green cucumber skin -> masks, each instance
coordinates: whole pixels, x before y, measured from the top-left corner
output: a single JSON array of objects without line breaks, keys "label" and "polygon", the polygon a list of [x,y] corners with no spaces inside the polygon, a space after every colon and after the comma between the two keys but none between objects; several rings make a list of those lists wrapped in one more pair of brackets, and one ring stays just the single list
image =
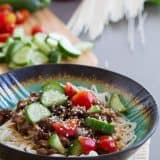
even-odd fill
[{"label": "green cucumber skin", "polygon": [[42,90],[45,91],[50,90],[54,90],[64,94],[65,93],[64,88],[63,86],[62,88],[62,84],[58,82],[52,81],[46,83],[42,86]]},{"label": "green cucumber skin", "polygon": [[147,2],[155,4],[160,5],[160,0],[147,0]]},{"label": "green cucumber skin", "polygon": [[85,125],[89,127],[94,130],[99,131],[104,134],[110,134],[114,133],[115,129],[114,125],[111,124],[103,121],[98,120],[94,118],[87,117],[85,120]]},{"label": "green cucumber skin", "polygon": [[33,42],[41,52],[48,56],[49,56],[50,52],[51,52],[51,48],[49,46],[45,41],[45,40],[47,36],[47,35],[41,33],[37,33],[39,34],[34,35],[32,39]]},{"label": "green cucumber skin", "polygon": [[110,100],[110,104],[111,108],[118,112],[126,112],[127,110],[127,109],[122,103],[120,99],[119,95],[114,93],[114,95],[113,93]]},{"label": "green cucumber skin", "polygon": [[[0,44],[0,62],[6,62],[9,64],[9,68],[14,68],[41,64],[52,63],[60,63],[62,60],[76,58],[80,56],[82,52],[66,38],[64,36],[56,34],[55,32],[53,36],[50,36],[50,34],[40,33],[33,36],[27,36],[26,37],[22,30],[20,30],[16,29],[18,30],[14,32],[13,37],[9,38],[6,43],[2,44]],[[47,38],[48,37],[53,39],[50,40],[57,41],[57,45],[53,44],[53,47],[51,41],[48,45]],[[13,0],[11,0],[11,4],[12,2],[14,3],[18,1]],[[26,49],[24,48],[28,48],[28,55]],[[24,4],[25,2],[27,0],[24,0]],[[54,38],[55,35],[55,40]],[[31,53],[36,53],[34,54]]]},{"label": "green cucumber skin", "polygon": [[58,135],[55,133],[49,138],[48,142],[50,146],[58,151],[62,154],[65,154],[66,150],[63,146]]},{"label": "green cucumber skin", "polygon": [[79,142],[77,138],[76,140],[74,140],[72,144],[70,146],[68,150],[68,155],[78,156],[82,154],[83,152],[80,142]]},{"label": "green cucumber skin", "polygon": [[51,51],[50,54],[49,58],[50,62],[51,63],[55,64],[60,63],[62,59],[62,55],[60,51]]},{"label": "green cucumber skin", "polygon": [[[69,49],[66,49],[62,41],[59,41],[58,46],[58,47],[63,54],[63,56],[67,58],[70,57],[75,58],[79,57],[81,53],[80,52],[79,50],[79,54],[72,53],[69,51],[67,50]],[[72,44],[71,43],[71,45],[72,45]],[[73,45],[73,47],[74,47],[74,46]]]},{"label": "green cucumber skin", "polygon": [[12,59],[15,53],[20,50],[23,46],[23,44],[19,42],[15,41],[10,44],[9,45],[6,52],[6,62],[10,62]]}]

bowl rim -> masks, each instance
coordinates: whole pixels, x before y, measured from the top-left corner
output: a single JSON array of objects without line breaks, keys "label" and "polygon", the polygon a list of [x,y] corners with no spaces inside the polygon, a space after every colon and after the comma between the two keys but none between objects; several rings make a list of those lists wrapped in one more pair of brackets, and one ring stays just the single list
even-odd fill
[{"label": "bowl rim", "polygon": [[72,67],[85,68],[89,69],[94,70],[105,72],[110,72],[110,73],[121,77],[133,82],[134,83],[143,89],[151,98],[154,104],[152,107],[154,111],[155,114],[154,117],[153,125],[151,127],[149,131],[144,138],[137,143],[134,144],[130,146],[125,149],[115,152],[107,154],[104,154],[96,156],[77,156],[69,157],[49,156],[45,156],[27,152],[8,146],[2,143],[0,143],[0,147],[2,147],[10,149],[13,151],[29,155],[35,157],[43,158],[48,159],[46,158],[61,160],[67,159],[70,160],[76,160],[74,159],[80,160],[83,158],[84,160],[88,160],[96,157],[101,158],[106,158],[114,156],[118,156],[118,155],[126,153],[137,149],[145,143],[153,134],[156,130],[158,126],[159,120],[159,115],[158,108],[157,104],[155,100],[148,90],[146,89],[140,84],[136,81],[130,78],[129,77],[119,73],[106,69],[100,67],[84,65],[74,64],[44,64],[46,65],[42,65],[30,66],[14,70],[15,71],[9,71],[0,75],[0,78],[8,74],[8,73],[15,74],[19,72],[23,72],[23,71],[35,68],[53,67]]}]

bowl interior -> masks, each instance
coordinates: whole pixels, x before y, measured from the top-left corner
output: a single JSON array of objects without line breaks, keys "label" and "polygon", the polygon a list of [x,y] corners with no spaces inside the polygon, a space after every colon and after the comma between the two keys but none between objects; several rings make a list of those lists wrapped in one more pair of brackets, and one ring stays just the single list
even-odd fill
[{"label": "bowl interior", "polygon": [[[108,71],[100,69],[88,67],[81,66],[67,65],[45,65],[47,66],[42,66],[30,67],[16,71],[11,73],[28,91],[33,92],[38,92],[41,90],[41,86],[46,82],[51,80],[55,80],[64,83],[68,81],[72,82],[76,85],[83,86],[90,88],[91,86],[95,85],[98,91],[101,92],[105,91],[116,92],[120,93],[124,98],[121,99],[128,109],[126,115],[130,121],[138,123],[136,128],[135,133],[137,137],[134,143],[136,144],[147,137],[148,133],[152,130],[156,120],[157,120],[156,112],[156,106],[155,102],[150,94],[141,86],[134,81],[130,79],[115,73]],[[7,74],[3,74],[1,78],[9,76]],[[14,105],[10,105],[10,108],[14,108]],[[13,81],[12,85],[15,85]]]}]

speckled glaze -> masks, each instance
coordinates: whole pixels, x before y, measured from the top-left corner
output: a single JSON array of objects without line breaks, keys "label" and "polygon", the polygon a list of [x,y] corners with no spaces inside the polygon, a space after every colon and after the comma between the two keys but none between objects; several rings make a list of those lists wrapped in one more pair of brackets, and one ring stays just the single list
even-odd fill
[{"label": "speckled glaze", "polygon": [[[124,96],[123,102],[128,106],[128,111],[126,115],[130,120],[137,123],[137,127],[135,131],[137,138],[134,144],[126,149],[118,152],[99,156],[95,157],[79,157],[73,158],[55,157],[51,157],[36,155],[31,154],[13,149],[6,146],[0,143],[0,155],[3,159],[8,160],[13,160],[13,157],[19,160],[66,160],[64,159],[71,160],[124,160],[128,158],[135,153],[137,149],[147,141],[152,135],[155,131],[157,126],[158,120],[158,112],[157,106],[153,98],[149,92],[144,88],[136,82],[126,77],[116,73],[110,71],[92,67],[77,65],[61,64],[56,65],[43,65],[25,68],[1,75],[0,78],[0,87],[5,85],[2,85],[8,78],[11,75],[15,77],[28,91],[40,91],[42,84],[47,81],[52,80],[56,80],[62,82],[70,81],[77,85],[81,85],[87,87],[91,87],[94,83],[99,91],[103,91],[108,90],[111,92],[117,92]],[[1,102],[1,95],[0,97],[0,108],[5,108]],[[11,108],[15,107],[14,103],[7,106]],[[12,81],[11,85],[15,87],[15,83],[16,82]]]}]

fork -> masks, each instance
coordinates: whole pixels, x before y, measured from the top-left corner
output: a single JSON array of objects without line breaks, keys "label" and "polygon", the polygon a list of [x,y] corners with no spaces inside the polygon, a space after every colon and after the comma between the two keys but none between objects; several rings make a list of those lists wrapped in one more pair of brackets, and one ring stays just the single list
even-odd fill
[{"label": "fork", "polygon": [[29,96],[29,93],[24,87],[16,78],[12,73],[9,73],[5,74],[6,75],[0,77],[0,109],[10,109],[14,108],[20,99],[24,99]]}]

